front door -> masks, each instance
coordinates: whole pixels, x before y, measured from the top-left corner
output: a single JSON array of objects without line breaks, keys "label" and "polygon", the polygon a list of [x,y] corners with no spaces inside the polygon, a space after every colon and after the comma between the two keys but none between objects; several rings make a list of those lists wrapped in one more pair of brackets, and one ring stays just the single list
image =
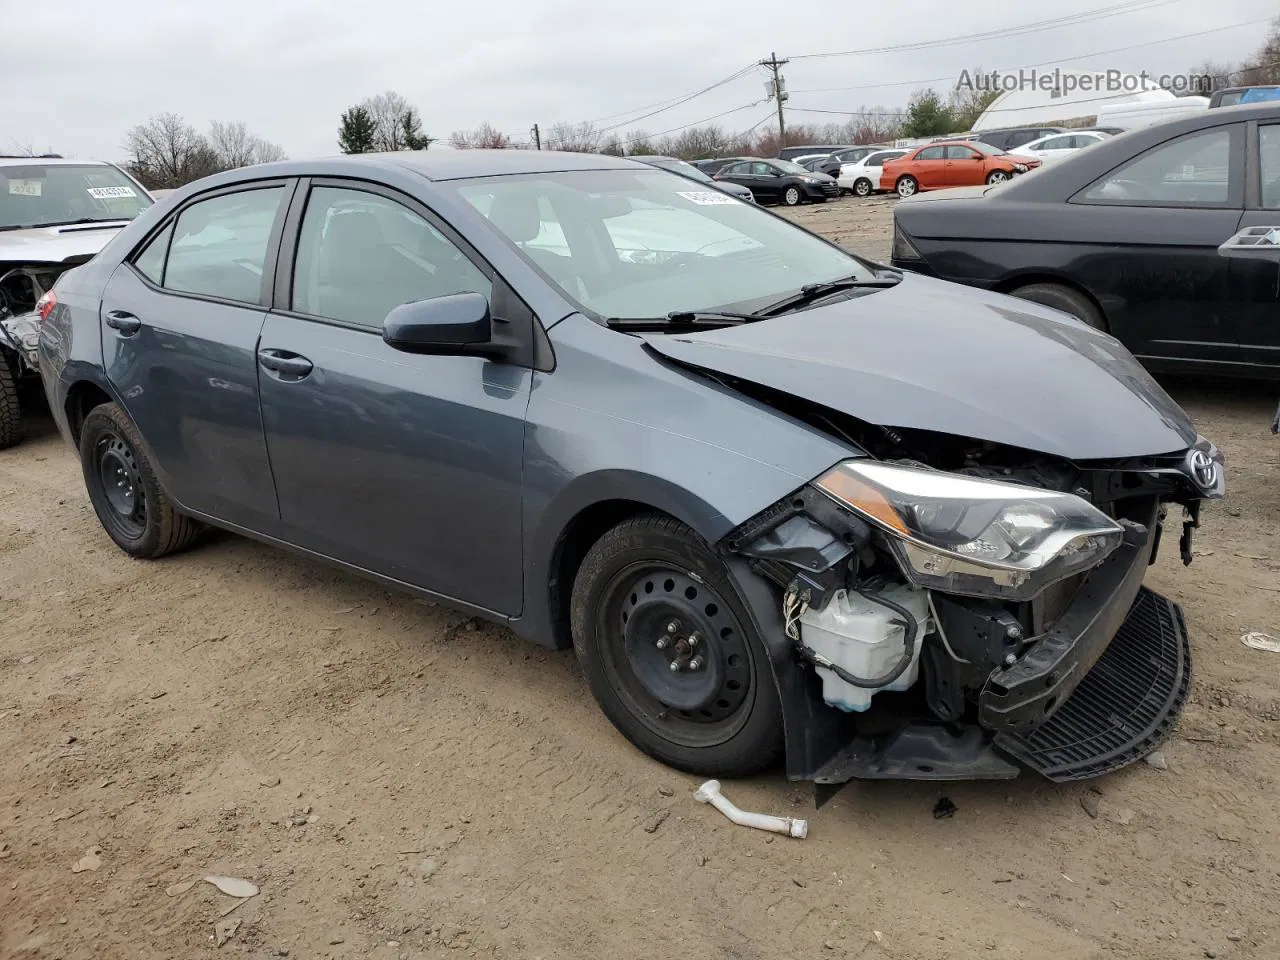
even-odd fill
[{"label": "front door", "polygon": [[[1280,264],[1267,260],[1232,258],[1229,265],[1231,300],[1237,317],[1236,329],[1242,362],[1280,368]],[[1258,163],[1251,167],[1259,171],[1259,182],[1251,186],[1250,199],[1238,229],[1253,226],[1280,227],[1280,124],[1259,125],[1257,129]],[[1256,186],[1256,201],[1251,192]]]},{"label": "front door", "polygon": [[968,186],[983,184],[985,167],[982,154],[970,147],[961,145],[950,145],[945,148],[944,175],[944,183],[948,186]]},{"label": "front door", "polygon": [[277,521],[277,507],[260,421],[256,349],[270,290],[272,252],[291,184],[277,181],[211,194],[187,205],[131,259],[118,267],[105,288],[101,309],[105,372],[127,412],[150,444],[163,487],[180,506],[267,533]]},{"label": "front door", "polygon": [[312,184],[297,238],[291,289],[277,294],[278,310],[268,314],[259,345],[263,420],[286,539],[308,549],[396,580],[508,615],[520,613],[522,599],[521,478],[525,416],[531,385],[530,370],[473,356],[420,356],[394,350],[381,339],[384,316],[398,304],[465,291],[492,296],[494,282],[424,209],[396,193],[334,181]]}]

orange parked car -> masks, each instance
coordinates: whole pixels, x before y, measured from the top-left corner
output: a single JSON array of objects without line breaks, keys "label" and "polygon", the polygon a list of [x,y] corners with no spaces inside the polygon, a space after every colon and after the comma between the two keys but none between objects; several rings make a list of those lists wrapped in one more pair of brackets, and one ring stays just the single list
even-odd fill
[{"label": "orange parked car", "polygon": [[950,187],[1000,183],[1042,165],[1038,159],[1007,154],[980,141],[947,141],[922,146],[900,158],[884,163],[879,187],[883,191],[896,191],[900,197],[909,197],[920,191]]}]

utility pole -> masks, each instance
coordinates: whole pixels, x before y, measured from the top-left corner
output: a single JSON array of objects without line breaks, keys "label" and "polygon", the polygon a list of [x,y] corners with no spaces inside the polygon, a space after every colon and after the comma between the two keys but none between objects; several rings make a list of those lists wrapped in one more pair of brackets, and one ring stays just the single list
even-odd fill
[{"label": "utility pole", "polygon": [[785,81],[780,72],[780,68],[790,61],[786,59],[779,60],[775,53],[771,53],[770,59],[759,61],[760,65],[767,67],[772,71],[773,80],[766,83],[766,87],[777,104],[779,139],[779,149],[786,146],[783,103],[789,96],[785,88]]},{"label": "utility pole", "polygon": [[534,140],[536,149],[541,151],[541,145],[539,125],[535,123],[532,128],[531,132]]}]

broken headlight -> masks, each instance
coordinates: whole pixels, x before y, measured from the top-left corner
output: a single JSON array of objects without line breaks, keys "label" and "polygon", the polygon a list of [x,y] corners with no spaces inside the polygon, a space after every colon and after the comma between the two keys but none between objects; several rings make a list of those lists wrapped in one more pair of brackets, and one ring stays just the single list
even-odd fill
[{"label": "broken headlight", "polygon": [[1034,597],[1048,585],[1094,567],[1121,543],[1124,529],[1092,505],[1077,496],[1041,488],[877,462],[844,461],[813,482],[818,489],[885,531],[906,576],[919,586],[948,593],[1020,601]]}]

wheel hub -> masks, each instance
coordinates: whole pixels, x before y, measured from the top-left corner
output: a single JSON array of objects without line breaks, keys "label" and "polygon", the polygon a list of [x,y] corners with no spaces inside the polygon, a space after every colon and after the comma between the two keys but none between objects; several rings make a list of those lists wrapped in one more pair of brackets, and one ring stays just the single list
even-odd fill
[{"label": "wheel hub", "polygon": [[123,529],[132,534],[145,528],[145,499],[141,477],[133,451],[121,438],[112,436],[104,439],[99,449],[98,466],[98,476],[106,503]]},{"label": "wheel hub", "polygon": [[635,680],[650,697],[689,720],[707,722],[722,719],[736,711],[746,696],[749,676],[746,651],[721,598],[704,583],[684,573],[661,571],[639,578],[622,608],[622,629],[626,661]]}]

